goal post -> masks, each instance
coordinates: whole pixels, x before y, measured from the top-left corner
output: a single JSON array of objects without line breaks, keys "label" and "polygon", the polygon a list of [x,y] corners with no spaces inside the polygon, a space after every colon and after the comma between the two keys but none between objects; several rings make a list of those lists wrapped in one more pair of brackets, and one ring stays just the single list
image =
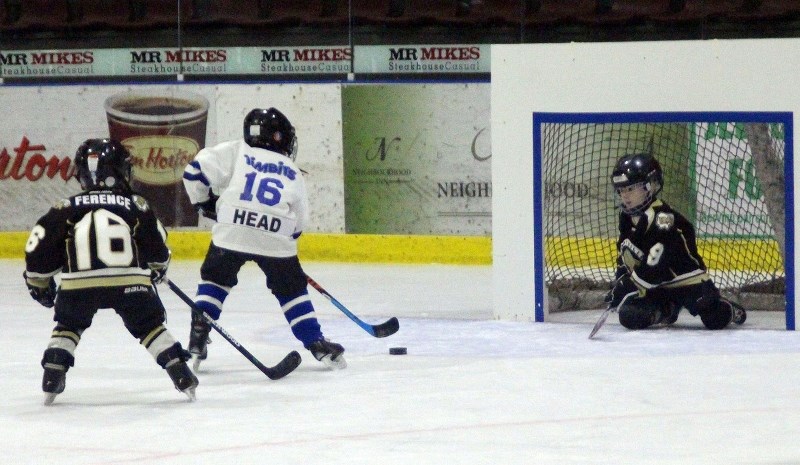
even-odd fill
[{"label": "goal post", "polygon": [[537,113],[532,115],[533,209],[535,300],[535,321],[545,321],[550,312],[600,308],[614,276],[618,214],[616,197],[609,179],[615,162],[624,154],[649,153],[657,157],[664,172],[664,188],[659,196],[695,224],[699,251],[722,294],[752,310],[786,310],[786,329],[795,329],[794,306],[793,265],[793,115],[787,112]]}]

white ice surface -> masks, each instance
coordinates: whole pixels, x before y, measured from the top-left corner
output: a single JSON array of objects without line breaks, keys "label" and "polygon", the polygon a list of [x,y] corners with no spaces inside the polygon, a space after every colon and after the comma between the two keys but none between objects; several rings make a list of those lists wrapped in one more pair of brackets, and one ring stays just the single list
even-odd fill
[{"label": "white ice surface", "polygon": [[[212,338],[209,358],[200,369],[196,403],[174,390],[167,376],[122,325],[113,311],[100,311],[76,350],[76,365],[68,373],[66,390],[48,407],[42,405],[40,360],[53,325],[51,312],[30,300],[22,280],[23,261],[0,261],[0,273],[8,277],[0,286],[0,393],[0,464],[185,464],[189,465],[256,464],[559,464],[800,464],[800,340],[797,333],[784,331],[781,312],[752,313],[743,327],[713,333],[686,314],[674,328],[631,332],[620,327],[612,316],[595,341],[586,338],[600,311],[553,315],[554,323],[513,323],[491,319],[491,267],[372,265],[305,263],[305,270],[352,311],[373,324],[397,315],[401,330],[387,339],[372,338],[310,288],[325,335],[345,346],[349,368],[338,372],[327,371],[294,340],[257,267],[246,265],[219,321],[224,328],[265,364],[272,365],[291,350],[300,350],[304,363],[284,380],[270,381],[218,335]],[[168,311],[168,327],[182,343],[188,338],[189,311],[164,285],[160,291]],[[175,262],[169,276],[193,296],[200,262]],[[389,347],[407,346],[408,356],[388,355]]]}]

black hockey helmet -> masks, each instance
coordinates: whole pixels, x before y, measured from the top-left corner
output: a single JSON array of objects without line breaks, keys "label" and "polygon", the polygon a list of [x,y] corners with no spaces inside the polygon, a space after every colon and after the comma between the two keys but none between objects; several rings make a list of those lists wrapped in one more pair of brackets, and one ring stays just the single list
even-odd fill
[{"label": "black hockey helmet", "polygon": [[612,183],[616,193],[621,196],[624,191],[639,187],[643,188],[646,194],[642,202],[636,205],[626,207],[621,201],[620,205],[624,213],[631,215],[640,214],[650,206],[656,199],[663,186],[663,173],[659,163],[653,156],[647,153],[623,155],[617,162],[612,173]]},{"label": "black hockey helmet", "polygon": [[88,139],[77,149],[74,161],[76,165],[76,177],[83,190],[113,189],[131,190],[129,184],[131,172],[131,156],[128,150],[118,141],[107,138]]},{"label": "black hockey helmet", "polygon": [[268,109],[252,109],[244,119],[244,140],[248,145],[278,152],[294,160],[297,152],[297,140],[294,128],[286,116],[273,107]]}]

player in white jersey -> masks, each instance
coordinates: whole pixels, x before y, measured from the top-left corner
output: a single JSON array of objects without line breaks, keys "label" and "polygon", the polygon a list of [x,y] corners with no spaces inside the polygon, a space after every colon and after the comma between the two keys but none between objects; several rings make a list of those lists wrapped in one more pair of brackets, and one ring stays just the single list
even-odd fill
[{"label": "player in white jersey", "polygon": [[[320,361],[332,368],[344,368],[343,347],[326,339],[323,335],[307,290],[307,278],[297,257],[297,241],[309,220],[307,194],[303,177],[295,162],[297,143],[295,129],[284,115],[275,108],[251,110],[244,120],[244,138],[202,149],[184,171],[183,179],[189,198],[201,214],[216,221],[212,228],[212,240],[201,269],[201,279],[195,300],[198,307],[215,319],[219,318],[225,300],[238,281],[237,276],[243,263],[254,261],[267,276],[267,286],[278,301],[295,337]],[[189,350],[193,355],[195,369],[207,356],[209,324],[198,315],[194,315],[190,335]]]}]

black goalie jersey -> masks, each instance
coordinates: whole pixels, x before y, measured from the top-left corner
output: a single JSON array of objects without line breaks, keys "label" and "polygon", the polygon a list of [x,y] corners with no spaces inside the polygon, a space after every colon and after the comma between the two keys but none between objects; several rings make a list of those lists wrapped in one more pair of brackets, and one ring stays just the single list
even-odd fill
[{"label": "black goalie jersey", "polygon": [[660,200],[656,200],[635,222],[635,218],[621,212],[619,221],[618,258],[618,265],[624,265],[629,273],[633,282],[640,288],[648,290],[656,288],[667,289],[694,285],[710,279],[702,258],[697,251],[694,227],[685,217]]},{"label": "black goalie jersey", "polygon": [[26,271],[29,278],[49,278],[61,272],[61,290],[68,290],[101,287],[141,285],[151,285],[149,264],[165,264],[169,262],[170,253],[166,243],[167,233],[150,208],[146,200],[139,195],[108,190],[85,192],[61,201],[40,218],[32,230],[26,246]]}]

